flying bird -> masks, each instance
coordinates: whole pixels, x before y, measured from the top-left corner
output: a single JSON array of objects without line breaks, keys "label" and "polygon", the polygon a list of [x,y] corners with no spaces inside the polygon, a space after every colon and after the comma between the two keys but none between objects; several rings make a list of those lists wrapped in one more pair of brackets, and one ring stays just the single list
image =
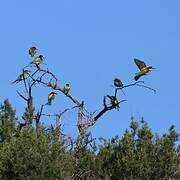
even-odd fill
[{"label": "flying bird", "polygon": [[35,57],[34,56],[36,53],[37,52],[37,48],[36,47],[33,47],[29,48],[29,54],[31,57]]},{"label": "flying bird", "polygon": [[40,55],[36,57],[35,58],[31,63],[31,64],[35,64],[38,65],[43,61],[44,57],[43,55]]},{"label": "flying bird", "polygon": [[53,100],[55,99],[55,95],[58,94],[54,92],[50,92],[48,95],[48,105],[51,105]]},{"label": "flying bird", "polygon": [[114,86],[118,88],[121,87],[123,87],[123,84],[121,80],[117,78],[115,78],[114,81]]},{"label": "flying bird", "polygon": [[16,80],[11,83],[18,83],[23,80],[27,79],[30,75],[30,71],[26,70],[23,70],[22,74],[20,74]]},{"label": "flying bird", "polygon": [[134,79],[137,81],[141,76],[145,75],[150,72],[154,69],[152,66],[146,66],[145,62],[142,61],[137,59],[134,59],[135,64],[137,65],[140,71],[141,72],[136,73]]},{"label": "flying bird", "polygon": [[70,84],[69,83],[65,84],[65,85],[63,89],[64,93],[67,94],[69,93],[70,89]]}]

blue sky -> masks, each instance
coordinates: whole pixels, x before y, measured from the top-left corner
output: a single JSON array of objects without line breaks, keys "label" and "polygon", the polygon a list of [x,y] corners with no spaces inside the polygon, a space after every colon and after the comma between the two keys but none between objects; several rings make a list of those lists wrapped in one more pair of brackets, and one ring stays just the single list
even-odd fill
[{"label": "blue sky", "polygon": [[[125,129],[129,127],[131,115],[138,121],[143,116],[154,132],[161,134],[167,131],[171,124],[175,124],[177,131],[180,131],[179,113],[180,93],[179,77],[180,57],[180,25],[179,21],[180,17],[180,1],[176,0],[153,0],[149,1],[139,0],[135,1],[129,0],[115,0],[111,1],[103,0],[93,0],[89,1],[81,0],[55,0],[51,1],[35,0],[27,1],[21,0],[7,1],[1,1],[0,10],[0,20],[1,24],[0,35],[1,59],[2,64],[0,73],[1,91],[0,101],[2,102],[5,97],[9,98],[16,110],[19,118],[26,104],[17,96],[16,90],[21,90],[21,85],[14,86],[11,83],[18,75],[23,67],[31,60],[27,53],[28,48],[32,46],[37,46],[39,50],[45,57],[45,62],[48,66],[60,79],[62,85],[68,81],[71,85],[71,94],[80,100],[84,100],[88,110],[92,111],[101,109],[102,105],[102,97],[113,92],[111,85],[114,78],[118,76],[125,84],[132,83],[134,75],[138,70],[133,61],[134,58],[144,59],[146,63],[157,68],[152,73],[147,76],[142,78],[147,84],[157,90],[157,94],[142,88],[135,87],[125,90],[126,96],[119,92],[119,99],[128,99],[127,103],[122,104],[119,112],[114,110],[104,115],[91,130],[95,137],[104,137],[108,138],[117,135],[121,136]],[[63,127],[64,131],[70,134],[75,135],[74,131],[76,123],[73,110],[64,115],[63,122]],[[66,107],[71,107],[72,103],[66,98],[59,94],[55,101],[54,106],[46,108],[46,112],[62,110]],[[36,105],[41,104],[47,97],[48,89],[36,88],[34,92]],[[49,124],[54,121],[46,120],[42,123]]]}]

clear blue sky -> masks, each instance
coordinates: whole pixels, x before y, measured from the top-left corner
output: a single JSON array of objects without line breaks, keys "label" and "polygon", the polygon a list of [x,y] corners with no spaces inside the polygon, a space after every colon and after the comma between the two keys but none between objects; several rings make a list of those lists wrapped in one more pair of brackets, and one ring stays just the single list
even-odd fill
[{"label": "clear blue sky", "polygon": [[[180,109],[180,87],[179,83],[180,51],[180,0],[153,0],[149,1],[139,0],[115,0],[111,1],[105,0],[75,0],[52,0],[54,1],[36,0],[27,1],[21,0],[7,1],[1,1],[0,10],[0,20],[1,24],[0,35],[1,59],[1,67],[0,76],[1,88],[0,103],[5,97],[9,98],[16,110],[19,118],[25,106],[24,102],[17,96],[16,91],[20,89],[20,85],[15,86],[10,83],[17,77],[21,70],[30,60],[26,50],[32,46],[37,46],[39,50],[45,57],[45,61],[51,70],[60,78],[62,85],[66,82],[70,82],[72,87],[71,94],[80,100],[84,100],[87,107],[90,111],[99,110],[102,106],[102,97],[112,92],[112,80],[116,77],[121,78],[124,84],[132,82],[133,76],[138,70],[132,59],[135,58],[144,59],[146,63],[157,68],[152,73],[147,76],[142,78],[146,84],[158,90],[156,95],[145,89],[136,87],[125,90],[126,96],[119,92],[119,98],[128,100],[127,103],[122,104],[120,111],[112,111],[104,115],[91,130],[94,137],[111,137],[115,135],[122,135],[125,129],[129,127],[131,114],[138,120],[143,116],[154,132],[161,134],[165,132],[173,123],[176,127],[177,131],[180,131],[179,111]],[[53,106],[46,109],[47,113],[54,110],[63,110],[66,106],[71,107],[72,103],[62,95],[58,95]],[[63,127],[66,132],[74,136],[74,131],[75,125],[74,112],[68,112],[63,119],[64,125]],[[36,105],[40,104],[45,99],[49,90],[36,87],[35,94],[40,96],[35,101]],[[49,124],[49,120],[42,122]]]}]

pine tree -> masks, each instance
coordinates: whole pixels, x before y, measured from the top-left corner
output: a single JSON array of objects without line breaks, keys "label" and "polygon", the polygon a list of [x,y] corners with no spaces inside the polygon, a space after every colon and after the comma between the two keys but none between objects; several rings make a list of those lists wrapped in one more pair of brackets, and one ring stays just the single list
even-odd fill
[{"label": "pine tree", "polygon": [[3,141],[8,140],[12,137],[14,130],[15,132],[15,127],[16,121],[17,119],[15,115],[15,111],[12,107],[8,99],[6,99],[2,105],[1,103],[0,110],[0,142],[5,142]]}]

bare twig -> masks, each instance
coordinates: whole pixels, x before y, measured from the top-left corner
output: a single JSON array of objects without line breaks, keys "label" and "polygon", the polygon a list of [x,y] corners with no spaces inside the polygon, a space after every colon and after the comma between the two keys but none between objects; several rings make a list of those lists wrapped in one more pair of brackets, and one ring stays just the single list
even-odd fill
[{"label": "bare twig", "polygon": [[156,90],[150,87],[140,84],[141,83],[145,84],[144,83],[144,81],[137,81],[137,82],[130,84],[117,88],[116,87],[115,94],[116,96],[117,90],[121,90],[128,87],[135,86],[143,87],[148,89],[154,91],[155,94],[156,92]]},{"label": "bare twig", "polygon": [[42,104],[40,109],[41,110],[37,112],[36,116],[35,120],[36,118],[36,125],[39,123],[40,119],[43,114],[42,114],[44,106],[48,105],[47,104],[46,102],[46,104]]},{"label": "bare twig", "polygon": [[24,97],[19,91],[16,91],[19,96],[26,101],[28,101],[28,98]]},{"label": "bare twig", "polygon": [[[94,119],[94,123],[93,124],[106,112],[116,108],[116,107],[112,105],[110,106],[105,107],[92,119]],[[118,103],[119,104],[126,101],[127,100],[123,100]]]},{"label": "bare twig", "polygon": [[[29,81],[26,82],[25,78],[23,78],[25,88],[28,95],[28,98],[25,97],[17,91],[18,95],[26,101],[27,101],[27,106],[29,110],[32,109],[32,87],[37,84],[51,89],[60,92],[66,96],[71,102],[75,104],[76,105],[72,108],[77,107],[78,109],[78,114],[77,125],[79,132],[78,139],[77,137],[75,151],[77,150],[78,151],[85,136],[87,129],[95,124],[99,118],[103,116],[103,114],[104,114],[109,111],[115,109],[119,110],[119,107],[120,103],[124,102],[127,100],[123,100],[119,101],[118,102],[117,95],[118,90],[122,90],[124,94],[123,89],[128,87],[137,86],[143,87],[153,91],[156,93],[156,90],[150,87],[142,85],[143,81],[137,81],[133,83],[119,87],[115,87],[115,94],[114,96],[110,96],[108,95],[103,97],[103,106],[101,110],[95,115],[95,111],[94,113],[88,112],[84,106],[85,106],[83,101],[78,100],[69,93],[64,92],[64,87],[61,87],[58,83],[60,82],[59,81],[55,74],[51,72],[48,68],[41,68],[40,65],[35,64],[33,67],[35,67],[34,71],[30,76]],[[63,112],[57,113],[45,113],[43,112],[44,108],[47,104],[47,103],[41,105],[40,109],[35,116],[36,122],[38,124],[42,116],[56,117],[57,119],[56,128],[60,133],[60,128],[61,124],[60,120],[62,115],[69,110],[71,109],[67,108]],[[107,101],[106,97],[110,98],[110,104],[107,103]],[[82,177],[83,171],[82,174],[78,175],[78,177]],[[91,141],[87,141],[87,144],[91,143]],[[33,111],[31,111],[32,113],[33,115]],[[30,67],[31,63],[29,66]],[[23,71],[24,73],[24,68]],[[29,82],[28,84],[26,83]],[[73,140],[71,143],[72,144]]]},{"label": "bare twig", "polygon": [[137,81],[137,82],[126,85],[119,88],[116,89],[122,89],[136,85],[140,83],[144,83],[144,81]]},{"label": "bare twig", "polygon": [[34,79],[31,75],[32,80],[45,86],[45,87],[49,87],[55,90],[59,91],[65,95],[67,97],[74,103],[78,106],[82,105],[81,104],[79,101],[69,94],[64,93],[64,92],[63,88],[59,87],[56,83],[55,85],[50,82],[43,82],[43,81],[39,79]]},{"label": "bare twig", "polygon": [[152,90],[156,95],[156,90],[150,87],[144,85],[136,84],[136,86],[137,86],[149,89],[150,90]]}]

